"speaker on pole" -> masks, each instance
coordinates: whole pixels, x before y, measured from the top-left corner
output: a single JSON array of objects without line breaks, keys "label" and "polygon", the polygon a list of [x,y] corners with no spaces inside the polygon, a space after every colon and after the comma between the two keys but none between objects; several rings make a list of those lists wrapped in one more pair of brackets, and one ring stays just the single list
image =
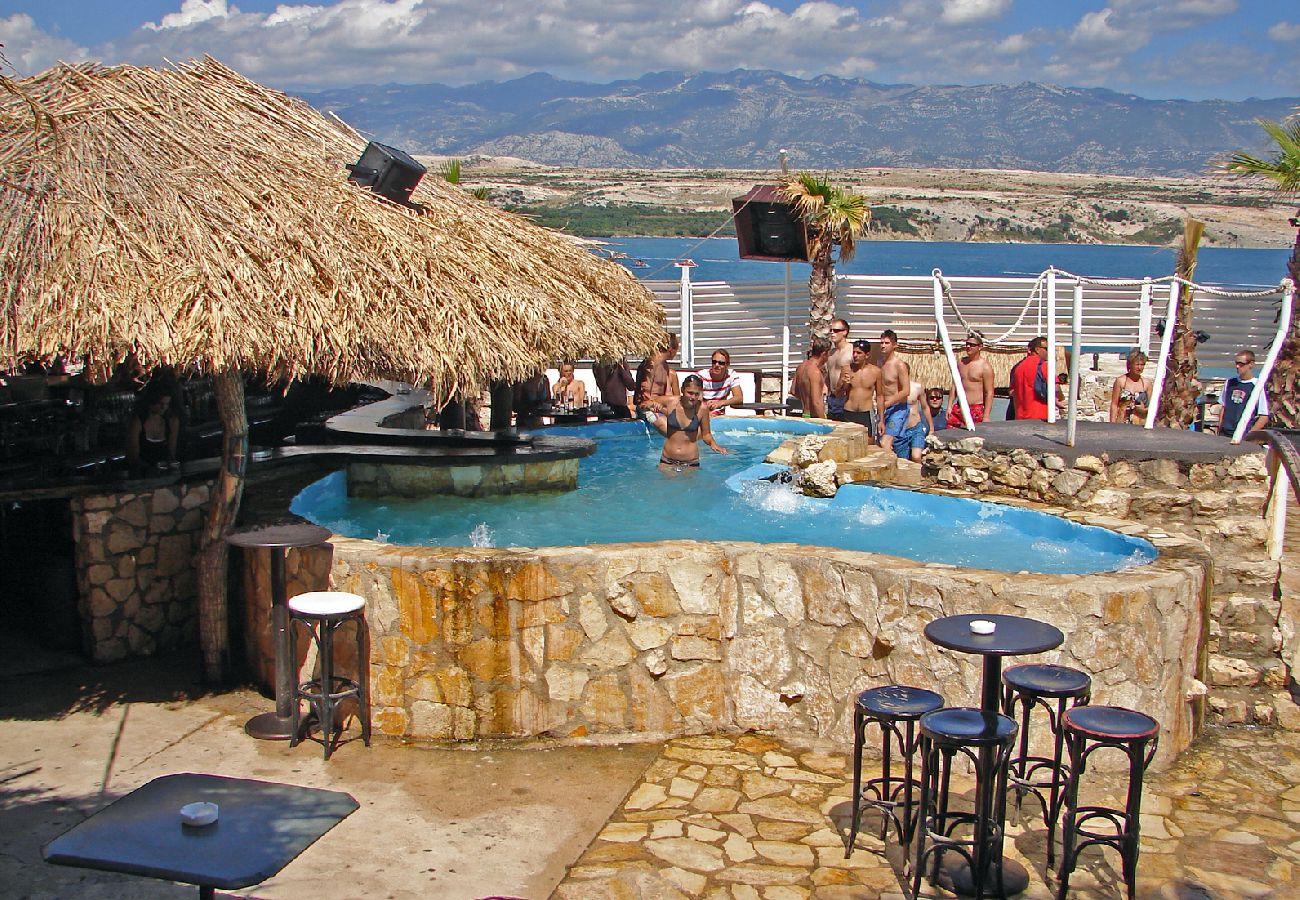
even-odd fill
[{"label": "speaker on pole", "polygon": [[371,140],[366,147],[357,163],[348,165],[350,181],[369,188],[379,195],[398,203],[409,205],[411,194],[428,169],[403,151]]},{"label": "speaker on pole", "polygon": [[792,202],[782,196],[777,185],[757,185],[741,197],[733,198],[732,205],[740,258],[774,261],[807,261],[808,257],[806,224],[799,218]]}]

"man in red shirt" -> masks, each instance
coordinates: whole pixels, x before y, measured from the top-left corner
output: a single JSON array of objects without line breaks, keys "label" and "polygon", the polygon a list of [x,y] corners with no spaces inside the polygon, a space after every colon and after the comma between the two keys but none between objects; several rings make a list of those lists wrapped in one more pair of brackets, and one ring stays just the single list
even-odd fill
[{"label": "man in red shirt", "polygon": [[1035,390],[1036,377],[1041,370],[1045,384],[1046,380],[1047,339],[1039,335],[1028,342],[1028,354],[1012,368],[1010,375],[1009,391],[1014,410],[1014,417],[1018,420],[1046,420],[1048,416],[1048,406],[1046,400],[1039,397]]}]

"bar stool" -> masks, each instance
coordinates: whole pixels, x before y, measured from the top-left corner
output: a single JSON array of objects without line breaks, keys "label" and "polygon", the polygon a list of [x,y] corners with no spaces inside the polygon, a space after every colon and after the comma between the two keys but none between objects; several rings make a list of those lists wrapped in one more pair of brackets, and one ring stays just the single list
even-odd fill
[{"label": "bar stool", "polygon": [[[1003,686],[1002,713],[1019,722],[1019,744],[1008,763],[1008,781],[1015,792],[1016,808],[1020,808],[1025,794],[1032,794],[1040,803],[1047,828],[1047,865],[1051,869],[1054,858],[1054,842],[1061,798],[1069,770],[1062,764],[1064,736],[1060,720],[1068,707],[1086,705],[1090,702],[1091,678],[1086,673],[1068,667],[1046,664],[1024,664],[1005,670],[1002,677]],[[1037,705],[1046,710],[1053,737],[1053,751],[1051,758],[1029,754],[1030,723],[1032,711]],[[1020,706],[1020,716],[1016,715],[1016,706]]]},{"label": "bar stool", "polygon": [[[1145,770],[1157,750],[1159,724],[1151,717],[1133,710],[1110,706],[1078,706],[1066,711],[1062,718],[1070,762],[1064,800],[1065,819],[1062,828],[1063,851],[1058,878],[1057,900],[1063,900],[1067,893],[1069,876],[1075,866],[1079,852],[1093,844],[1113,847],[1120,853],[1129,900],[1135,897],[1136,869],[1139,851],[1139,816]],[[1129,765],[1127,796],[1124,809],[1099,806],[1079,806],[1078,801],[1079,782],[1083,776],[1089,754],[1106,747],[1118,749],[1126,755]]]},{"label": "bar stool", "polygon": [[[921,716],[942,707],[944,702],[940,694],[910,686],[890,685],[865,690],[856,697],[854,708],[854,777],[852,823],[845,858],[849,858],[855,846],[863,803],[882,812],[880,836],[883,840],[892,821],[902,845],[909,841],[913,830],[913,792],[921,786],[913,774],[914,757],[919,743],[914,729]],[[866,724],[873,722],[881,727],[882,749],[881,775],[862,784],[862,758]],[[892,776],[891,757],[895,744],[904,764],[902,778]],[[897,812],[901,793],[904,817],[900,820]]]},{"label": "bar stool", "polygon": [[[1002,824],[1005,812],[1006,766],[1018,727],[1012,718],[980,709],[957,707],[930,712],[920,718],[921,792],[915,862],[912,873],[912,897],[918,896],[926,858],[934,854],[931,884],[936,881],[944,852],[958,852],[969,865],[971,884],[961,891],[982,898],[992,867],[995,887],[1002,885]],[[959,753],[973,763],[977,788],[973,812],[954,812],[949,809],[950,778],[953,759]],[[973,828],[970,839],[952,837],[955,830],[966,824]]]},{"label": "bar stool", "polygon": [[[330,591],[317,591],[297,595],[288,601],[289,614],[290,660],[297,660],[297,623],[307,629],[318,650],[320,676],[300,683],[297,687],[292,711],[293,723],[291,746],[296,746],[302,739],[300,701],[304,700],[311,706],[321,731],[325,759],[328,760],[337,742],[336,733],[342,731],[342,723],[334,720],[341,701],[356,697],[363,742],[369,747],[371,729],[368,684],[369,658],[368,628],[364,616],[365,599],[355,594]],[[347,622],[354,622],[357,654],[357,678],[351,679],[334,674],[333,645],[334,632]]]}]

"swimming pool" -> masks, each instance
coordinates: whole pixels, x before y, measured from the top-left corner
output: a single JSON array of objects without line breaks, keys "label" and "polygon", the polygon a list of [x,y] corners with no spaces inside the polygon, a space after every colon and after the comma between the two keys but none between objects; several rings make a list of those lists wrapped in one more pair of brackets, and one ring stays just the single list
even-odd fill
[{"label": "swimming pool", "polygon": [[449,547],[552,547],[674,540],[786,543],[856,550],[974,568],[1068,574],[1109,571],[1150,562],[1156,553],[1148,542],[1026,509],[958,498],[862,485],[845,486],[832,500],[804,497],[784,485],[761,480],[778,469],[761,461],[791,435],[825,431],[812,423],[758,419],[723,419],[713,423],[717,441],[732,452],[719,456],[702,447],[702,469],[666,474],[657,468],[662,439],[638,422],[547,431],[595,438],[599,450],[581,463],[577,491],[479,498],[442,496],[410,500],[347,497],[345,472],[338,472],[306,488],[294,500],[291,510],[342,535],[408,546]]}]

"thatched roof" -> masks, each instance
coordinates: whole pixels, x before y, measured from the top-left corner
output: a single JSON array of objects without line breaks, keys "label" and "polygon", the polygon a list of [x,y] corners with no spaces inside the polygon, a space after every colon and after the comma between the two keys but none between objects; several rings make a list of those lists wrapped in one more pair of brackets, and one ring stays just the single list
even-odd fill
[{"label": "thatched roof", "polygon": [[295,99],[247,80],[213,59],[167,69],[62,65],[21,81],[0,80],[0,352],[13,359],[82,354],[101,367],[134,351],[142,363],[267,372],[274,376],[324,375],[338,381],[383,377],[432,382],[439,395],[501,377],[517,380],[558,359],[649,350],[662,335],[662,310],[629,272],[524,219],[501,211],[430,173],[411,197],[419,211],[389,202],[347,181],[345,165],[357,161],[366,140]]}]

